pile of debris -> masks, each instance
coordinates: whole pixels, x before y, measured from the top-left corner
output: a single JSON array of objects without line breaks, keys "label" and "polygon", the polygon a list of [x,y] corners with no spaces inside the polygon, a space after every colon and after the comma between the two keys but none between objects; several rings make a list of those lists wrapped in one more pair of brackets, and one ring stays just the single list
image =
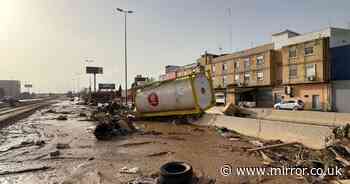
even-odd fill
[{"label": "pile of debris", "polygon": [[[244,148],[244,150],[252,154],[256,154],[262,158],[263,163],[266,167],[281,168],[308,168],[307,172],[314,168],[319,169],[319,171],[324,171],[324,173],[312,176],[310,172],[302,177],[306,183],[318,184],[334,182],[337,183],[349,183],[350,179],[350,123],[349,125],[334,128],[333,135],[326,139],[326,148],[319,150],[310,149],[297,142],[284,143],[280,140],[268,141],[264,141],[253,138],[240,135],[236,132],[228,130],[224,128],[218,128],[218,133],[223,136],[230,139],[250,142],[255,147]],[[336,169],[341,172],[341,174],[337,173]]]},{"label": "pile of debris", "polygon": [[256,113],[250,110],[245,109],[238,106],[232,103],[229,103],[224,107],[223,112],[224,114],[228,116],[246,117],[252,117],[252,118],[256,117]]},{"label": "pile of debris", "polygon": [[98,123],[94,131],[94,133],[95,137],[99,140],[107,140],[112,138],[116,136],[124,136],[131,133],[135,132],[137,130],[134,125],[133,123],[134,117],[128,108],[120,104],[114,102],[105,106],[98,107],[97,111],[93,112],[90,119],[95,120],[98,122]]}]

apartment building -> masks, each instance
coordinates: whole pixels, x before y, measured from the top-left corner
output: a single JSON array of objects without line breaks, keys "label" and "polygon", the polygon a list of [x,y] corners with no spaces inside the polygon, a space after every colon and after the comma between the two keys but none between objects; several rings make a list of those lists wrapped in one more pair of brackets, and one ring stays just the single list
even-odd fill
[{"label": "apartment building", "polygon": [[214,87],[216,95],[224,95],[226,103],[231,102],[237,104],[246,103],[253,104],[258,107],[271,107],[275,103],[292,99],[299,99],[305,102],[305,109],[310,110],[336,111],[343,112],[350,112],[350,103],[346,103],[350,98],[350,62],[350,30],[346,29],[329,27],[321,30],[303,34],[298,33],[290,30],[286,30],[272,35],[270,43],[232,53],[219,55],[205,53],[194,63],[176,68],[175,78],[189,74],[198,69],[198,65],[204,66],[205,70],[211,72]]},{"label": "apartment building", "polygon": [[350,112],[350,103],[343,103],[350,98],[350,73],[345,71],[350,68],[350,30],[330,27],[322,30],[304,34],[300,34],[290,30],[286,30],[272,35],[271,43],[248,49],[242,51],[213,57],[213,55],[201,56],[198,62],[212,72],[213,83],[217,93],[224,93],[226,97],[226,102],[240,103],[253,102],[259,107],[271,106],[275,103],[292,99],[302,99],[305,103],[305,109],[314,110],[335,110],[343,112]]},{"label": "apartment building", "polygon": [[302,34],[303,35],[288,31],[288,30],[278,34],[277,37],[284,37],[281,41],[277,38],[278,51],[280,51],[282,56],[282,65],[277,66],[282,73],[282,84],[275,87],[273,91],[274,101],[277,102],[282,100],[286,101],[290,99],[301,99],[305,104],[305,109],[312,110],[350,112],[350,105],[343,101],[349,101],[350,97],[350,75],[346,75],[346,65],[349,69],[348,61],[350,49],[350,30],[338,28],[327,28],[319,31]]},{"label": "apartment building", "polygon": [[275,102],[283,100],[295,99],[296,98],[302,100],[305,104],[305,109],[322,110],[328,110],[331,108],[330,99],[330,88],[329,81],[330,77],[329,48],[329,38],[320,38],[318,39],[311,40],[281,47],[282,57],[282,65],[280,66],[282,71],[282,84],[283,88],[275,86],[274,92]]},{"label": "apartment building", "polygon": [[274,62],[276,55],[273,49],[274,44],[267,44],[230,54],[222,55],[218,56],[210,55],[207,58],[202,56],[198,61],[201,65],[205,66],[205,68],[210,70],[212,74],[213,85],[215,89],[216,93],[224,93],[226,97],[226,103],[230,102],[234,103],[243,102],[256,102],[257,106],[272,106],[272,87],[276,82],[276,78],[275,74],[276,66]]}]

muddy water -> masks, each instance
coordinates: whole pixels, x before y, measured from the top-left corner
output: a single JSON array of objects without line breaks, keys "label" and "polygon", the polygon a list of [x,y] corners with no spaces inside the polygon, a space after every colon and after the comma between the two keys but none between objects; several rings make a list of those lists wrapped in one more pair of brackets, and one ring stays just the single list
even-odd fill
[{"label": "muddy water", "polygon": [[[117,138],[109,141],[97,141],[91,131],[95,122],[84,121],[85,117],[79,117],[78,113],[90,111],[86,107],[74,105],[72,102],[64,101],[49,107],[58,113],[46,113],[47,109],[40,110],[28,118],[0,130],[0,173],[7,171],[17,171],[48,166],[45,170],[15,174],[0,175],[0,183],[8,184],[17,183],[35,184],[60,183],[125,183],[142,175],[149,175],[157,172],[162,164],[168,161],[180,160],[185,161],[193,165],[195,172],[199,175],[209,176],[216,179],[218,183],[241,183],[246,180],[255,183],[262,181],[266,183],[303,183],[293,177],[270,177],[266,178],[248,177],[224,177],[220,175],[219,169],[223,164],[228,163],[242,167],[263,165],[259,156],[246,153],[244,149],[253,146],[245,141],[231,141],[219,135],[214,128],[198,127],[191,125],[178,125],[169,123],[151,122],[136,122],[137,126],[145,132]],[[140,172],[136,174],[123,174],[118,171],[123,167],[138,167]],[[68,116],[68,121],[54,120],[63,113]],[[65,144],[64,149],[58,149],[56,144]],[[58,151],[59,155],[54,157],[49,154]]]}]

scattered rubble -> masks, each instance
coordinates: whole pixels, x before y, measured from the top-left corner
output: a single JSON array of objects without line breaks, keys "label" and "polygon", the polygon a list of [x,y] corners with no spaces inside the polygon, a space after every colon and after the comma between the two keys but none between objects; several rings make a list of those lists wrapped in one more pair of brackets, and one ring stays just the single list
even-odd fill
[{"label": "scattered rubble", "polygon": [[231,135],[237,135],[242,138],[235,138],[234,140],[240,139],[241,140],[245,140],[252,144],[254,147],[247,148],[245,149],[248,153],[261,155],[262,163],[267,166],[278,167],[285,167],[318,168],[323,168],[324,170],[328,168],[342,168],[343,175],[339,176],[333,176],[329,175],[323,176],[314,176],[308,175],[303,177],[308,183],[317,184],[328,183],[334,180],[340,180],[345,181],[350,178],[350,124],[343,126],[334,128],[333,132],[333,136],[327,138],[328,146],[321,150],[315,150],[304,147],[303,145],[297,142],[284,143],[278,140],[274,141],[263,141],[237,134],[237,132],[231,131],[225,128],[217,128],[217,132],[222,136],[226,138],[232,139]]},{"label": "scattered rubble", "polygon": [[51,109],[50,109],[45,112],[46,113],[57,113],[55,110]]},{"label": "scattered rubble", "polygon": [[58,150],[50,152],[50,157],[58,157],[60,155],[60,151]]},{"label": "scattered rubble", "polygon": [[69,144],[61,143],[57,143],[56,148],[59,149],[66,149],[70,148],[70,145]]},{"label": "scattered rubble", "polygon": [[83,112],[80,112],[79,115],[81,117],[87,117],[87,114]]},{"label": "scattered rubble", "polygon": [[42,171],[46,170],[51,169],[51,167],[45,166],[41,166],[39,167],[29,168],[25,168],[20,170],[6,171],[2,171],[0,172],[0,176],[5,175],[15,174],[19,174],[29,172]]},{"label": "scattered rubble", "polygon": [[241,137],[241,135],[237,132],[230,130],[224,127],[216,127],[216,131],[222,136],[226,138],[235,138],[240,139]]},{"label": "scattered rubble", "polygon": [[256,113],[250,110],[245,109],[238,106],[232,103],[229,103],[224,107],[223,112],[224,114],[228,116],[232,116],[245,117],[255,117],[256,115]]},{"label": "scattered rubble", "polygon": [[136,142],[128,143],[120,145],[118,146],[123,147],[136,146],[148,144],[155,143],[151,141],[146,141],[144,142]]},{"label": "scattered rubble", "polygon": [[144,135],[153,135],[156,136],[164,134],[163,133],[158,131],[152,130],[150,131],[142,132],[139,134]]},{"label": "scattered rubble", "polygon": [[136,132],[137,130],[133,123],[133,118],[134,118],[128,110],[128,109],[121,105],[117,103],[112,103],[105,106],[99,107],[97,111],[93,112],[91,118],[98,121],[98,124],[95,129],[94,132],[95,137],[99,140],[107,140],[113,138],[111,137],[120,136],[124,136],[131,133]]},{"label": "scattered rubble", "polygon": [[138,178],[133,181],[129,182],[129,184],[157,184],[157,179],[155,178],[150,177],[146,177],[142,176],[143,177]]},{"label": "scattered rubble", "polygon": [[164,152],[160,152],[156,153],[148,154],[147,157],[153,157],[166,155],[171,154],[173,154],[173,152],[165,151]]},{"label": "scattered rubble", "polygon": [[138,167],[134,167],[130,168],[126,167],[122,167],[119,171],[120,173],[129,174],[135,174],[140,173],[140,168]]},{"label": "scattered rubble", "polygon": [[62,121],[63,120],[68,120],[67,116],[65,115],[61,115],[59,116],[55,119],[60,120]]},{"label": "scattered rubble", "polygon": [[257,146],[259,146],[259,148],[248,149],[248,152],[257,151],[268,149],[279,148],[277,147],[288,146],[298,144],[300,143],[297,142],[285,143],[270,145],[264,146],[262,142],[258,141],[249,141],[253,144]]},{"label": "scattered rubble", "polygon": [[249,142],[254,145],[258,147],[263,147],[263,143],[261,141],[257,140],[250,140]]}]

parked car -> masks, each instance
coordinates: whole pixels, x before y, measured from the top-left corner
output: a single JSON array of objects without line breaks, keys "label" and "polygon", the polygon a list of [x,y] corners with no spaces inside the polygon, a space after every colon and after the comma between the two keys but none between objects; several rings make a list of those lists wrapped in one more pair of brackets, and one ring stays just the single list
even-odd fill
[{"label": "parked car", "polygon": [[225,104],[225,98],[224,94],[215,94],[216,103],[217,105],[221,104]]},{"label": "parked car", "polygon": [[275,109],[282,109],[299,110],[303,110],[304,108],[304,102],[301,100],[289,100],[285,101],[282,101],[278,103],[277,102],[274,106]]}]

